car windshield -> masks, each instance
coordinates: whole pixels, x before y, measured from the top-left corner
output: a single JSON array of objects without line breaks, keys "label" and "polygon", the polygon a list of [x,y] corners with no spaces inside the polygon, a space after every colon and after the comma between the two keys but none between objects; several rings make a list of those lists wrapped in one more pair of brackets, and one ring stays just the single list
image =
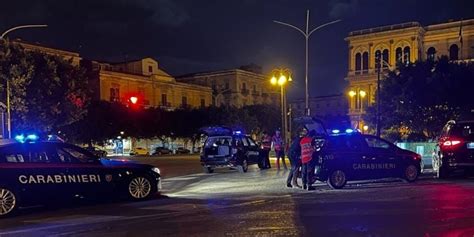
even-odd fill
[{"label": "car windshield", "polygon": [[452,128],[451,133],[454,136],[466,139],[473,140],[474,140],[474,123],[468,123],[464,124],[459,124],[459,125]]},{"label": "car windshield", "polygon": [[232,140],[233,139],[229,136],[224,136],[226,137],[209,137],[206,142],[205,144],[205,148],[214,147],[216,147],[222,145],[230,145]]}]

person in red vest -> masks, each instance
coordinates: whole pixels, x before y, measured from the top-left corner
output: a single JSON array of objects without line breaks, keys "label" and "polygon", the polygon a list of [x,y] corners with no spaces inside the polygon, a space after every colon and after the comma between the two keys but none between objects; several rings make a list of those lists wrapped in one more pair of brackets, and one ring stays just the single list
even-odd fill
[{"label": "person in red vest", "polygon": [[313,189],[310,184],[310,183],[312,176],[311,171],[312,173],[312,160],[313,154],[315,151],[315,145],[313,137],[315,136],[315,132],[316,131],[312,130],[308,133],[305,129],[303,133],[303,137],[300,141],[301,150],[302,172],[302,177],[303,189],[307,190],[311,190]]},{"label": "person in red vest", "polygon": [[262,169],[267,169],[271,168],[269,157],[269,153],[271,149],[272,138],[264,131],[261,140],[261,153]]},{"label": "person in red vest", "polygon": [[272,146],[275,152],[276,159],[277,159],[276,163],[277,169],[280,169],[280,160],[281,158],[285,171],[287,168],[285,161],[285,143],[281,135],[281,131],[277,130],[272,138]]}]

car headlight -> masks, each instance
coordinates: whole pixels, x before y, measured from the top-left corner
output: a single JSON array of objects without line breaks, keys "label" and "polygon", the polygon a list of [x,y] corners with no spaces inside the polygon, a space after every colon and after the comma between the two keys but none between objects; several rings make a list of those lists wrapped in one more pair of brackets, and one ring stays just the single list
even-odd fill
[{"label": "car headlight", "polygon": [[153,166],[152,171],[158,174],[160,174],[160,169],[156,167],[154,167]]}]

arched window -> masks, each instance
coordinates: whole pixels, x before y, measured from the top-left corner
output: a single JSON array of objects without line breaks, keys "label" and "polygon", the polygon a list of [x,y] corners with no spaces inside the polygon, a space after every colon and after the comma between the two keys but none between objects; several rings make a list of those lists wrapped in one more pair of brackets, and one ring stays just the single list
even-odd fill
[{"label": "arched window", "polygon": [[386,68],[386,67],[390,66],[388,65],[389,61],[389,51],[388,49],[384,49],[382,54],[382,58],[384,62],[382,65],[382,67]]},{"label": "arched window", "polygon": [[427,51],[427,60],[429,60],[434,61],[436,58],[436,49],[434,47],[430,47]]},{"label": "arched window", "polygon": [[364,52],[363,55],[363,61],[362,59],[363,63],[362,64],[363,72],[366,73],[368,72],[368,68],[369,56],[368,52]]},{"label": "arched window", "polygon": [[457,45],[455,44],[454,44],[450,46],[449,51],[449,56],[450,60],[457,60],[459,59],[458,56],[459,49]]},{"label": "arched window", "polygon": [[411,47],[407,46],[403,49],[403,62],[408,64],[410,61],[410,48]]},{"label": "arched window", "polygon": [[403,58],[403,55],[402,48],[400,47],[396,49],[396,60],[398,63],[402,62]]},{"label": "arched window", "polygon": [[380,63],[382,62],[380,62],[382,55],[382,54],[380,50],[376,50],[375,53],[375,68],[377,69],[381,67]]},{"label": "arched window", "polygon": [[361,60],[361,53],[357,53],[355,57],[355,70],[356,72],[360,72],[361,70],[361,65],[362,67]]}]

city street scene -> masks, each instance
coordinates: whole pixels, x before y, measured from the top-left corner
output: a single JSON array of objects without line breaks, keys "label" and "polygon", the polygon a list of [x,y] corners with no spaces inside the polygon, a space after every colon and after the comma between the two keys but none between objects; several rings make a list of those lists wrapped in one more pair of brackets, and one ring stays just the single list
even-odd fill
[{"label": "city street scene", "polygon": [[474,237],[474,22],[474,2],[467,0],[441,1],[379,0],[271,1],[233,0],[220,1],[164,0],[19,0],[5,2],[0,8],[0,236],[241,236]]}]

